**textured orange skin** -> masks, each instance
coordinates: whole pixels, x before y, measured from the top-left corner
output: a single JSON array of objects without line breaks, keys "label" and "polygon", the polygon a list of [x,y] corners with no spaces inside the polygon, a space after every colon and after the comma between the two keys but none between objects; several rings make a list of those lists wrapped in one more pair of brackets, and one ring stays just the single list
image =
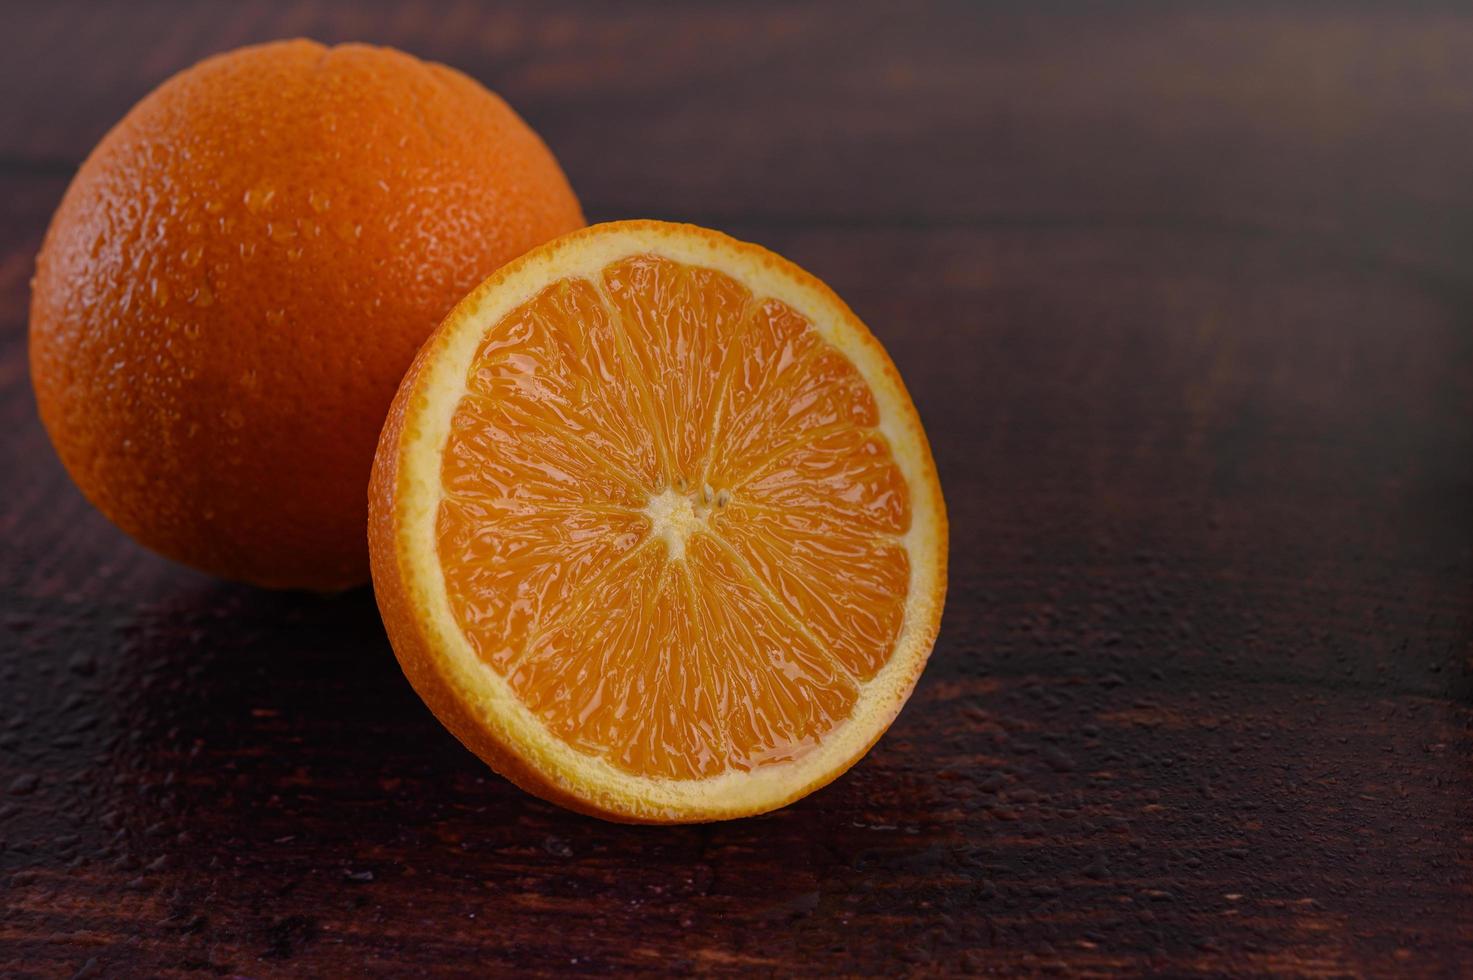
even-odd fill
[{"label": "textured orange skin", "polygon": [[340,589],[368,579],[365,490],[383,416],[416,349],[458,299],[507,260],[584,223],[577,200],[549,149],[502,100],[459,72],[389,49],[296,40],[245,48],[206,60],[168,80],[131,110],[84,162],[54,217],[37,262],[31,306],[31,368],[40,414],[61,459],[83,493],[125,532],[162,554],[220,576],[275,587]]},{"label": "textured orange skin", "polygon": [[[461,743],[496,772],[525,791],[573,811],[619,823],[658,824],[702,822],[758,813],[784,806],[828,785],[857,763],[883,735],[913,692],[939,630],[947,580],[948,528],[939,482],[928,488],[939,516],[939,587],[933,620],[926,625],[923,643],[928,654],[916,660],[885,720],[845,761],[809,783],[794,783],[783,798],[760,810],[719,815],[636,812],[603,803],[579,785],[566,785],[504,746],[467,707],[462,693],[449,683],[437,664],[440,654],[425,630],[423,610],[429,602],[406,574],[397,543],[406,523],[400,504],[402,446],[415,421],[414,414],[423,398],[420,379],[444,349],[450,331],[479,307],[482,297],[498,288],[517,261],[490,276],[456,305],[417,353],[394,398],[380,436],[369,487],[369,540],[375,598],[389,639],[404,674],[431,712]],[[899,381],[898,372],[881,345],[828,286],[804,270],[764,251],[764,262],[781,262],[788,273],[820,292],[861,331],[866,345],[881,358],[885,371]],[[525,259],[577,246],[580,240],[597,235],[603,229],[647,226],[674,229],[687,236],[726,237],[699,226],[632,220],[592,226],[547,243]],[[914,432],[932,472],[931,452],[923,430]],[[738,247],[760,251],[753,246],[735,243]]]}]

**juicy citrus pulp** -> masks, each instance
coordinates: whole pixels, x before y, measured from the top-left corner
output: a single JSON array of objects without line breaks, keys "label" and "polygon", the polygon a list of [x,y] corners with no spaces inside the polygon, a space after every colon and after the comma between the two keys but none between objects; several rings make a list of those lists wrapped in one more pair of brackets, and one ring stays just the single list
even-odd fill
[{"label": "juicy citrus pulp", "polygon": [[934,640],[944,592],[945,515],[925,438],[903,386],[879,345],[845,306],[813,278],[766,251],[690,226],[625,221],[573,233],[512,263],[469,296],[431,338],[399,391],[376,461],[370,520],[375,579],[391,638],[411,680],[450,728],[487,761],[532,791],[580,809],[622,819],[693,820],[760,812],[802,795],[844,771],[882,733],[911,690]]}]

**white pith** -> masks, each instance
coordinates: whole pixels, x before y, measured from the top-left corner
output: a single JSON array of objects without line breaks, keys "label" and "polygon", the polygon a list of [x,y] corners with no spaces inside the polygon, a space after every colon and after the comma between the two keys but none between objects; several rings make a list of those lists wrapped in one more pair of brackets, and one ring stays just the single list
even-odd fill
[{"label": "white pith", "polygon": [[707,528],[704,518],[705,509],[700,506],[704,502],[668,487],[653,496],[642,512],[651,523],[650,536],[664,541],[669,560],[680,560],[684,558],[686,542],[690,535]]}]

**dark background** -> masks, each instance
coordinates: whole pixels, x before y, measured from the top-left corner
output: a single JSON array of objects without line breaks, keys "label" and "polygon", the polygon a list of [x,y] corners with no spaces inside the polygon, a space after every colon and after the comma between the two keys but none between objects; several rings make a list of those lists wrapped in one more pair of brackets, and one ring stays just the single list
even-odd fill
[{"label": "dark background", "polygon": [[[1473,17],[1454,6],[1330,4],[445,4],[344,3],[8,3],[0,14],[0,975],[39,975],[667,972],[750,974],[1010,972],[1458,975],[1473,961],[1473,670]],[[933,661],[902,717],[866,760],[832,786],[772,816],[703,828],[627,828],[578,817],[526,796],[488,771],[436,724],[399,675],[366,588],[333,598],[268,593],[213,581],[142,552],[87,506],[63,474],[36,419],[25,364],[27,283],[46,222],[76,166],[109,125],[163,78],[210,52],[292,34],[390,43],[465,70],[504,95],[554,147],[593,220],[642,216],[698,221],[775,248],[830,282],[892,351],[927,425],[951,511],[952,589]]]}]

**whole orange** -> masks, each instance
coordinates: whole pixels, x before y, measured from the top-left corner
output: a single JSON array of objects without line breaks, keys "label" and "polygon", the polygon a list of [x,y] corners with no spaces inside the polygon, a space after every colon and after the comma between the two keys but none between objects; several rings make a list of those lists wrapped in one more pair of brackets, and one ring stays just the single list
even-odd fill
[{"label": "whole orange", "polygon": [[54,217],[37,260],[29,327],[31,371],[42,420],[66,468],[87,497],[124,531],[158,552],[216,575],[269,586],[335,589],[367,580],[366,492],[376,441],[394,391],[419,345],[459,298],[507,260],[584,223],[579,205],[549,148],[503,101],[464,74],[390,49],[295,40],[249,47],[208,59],[164,82],[108,133],[80,168]]}]

